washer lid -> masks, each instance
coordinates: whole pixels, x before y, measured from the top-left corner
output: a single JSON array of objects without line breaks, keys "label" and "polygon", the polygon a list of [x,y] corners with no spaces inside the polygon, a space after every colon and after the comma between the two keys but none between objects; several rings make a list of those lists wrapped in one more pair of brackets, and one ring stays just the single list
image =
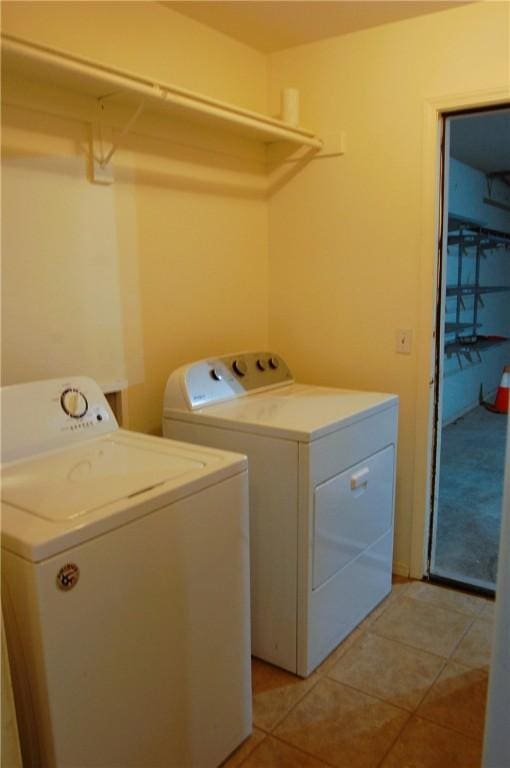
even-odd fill
[{"label": "washer lid", "polygon": [[79,444],[2,465],[2,548],[31,562],[37,563],[146,517],[151,513],[169,509],[175,503],[206,491],[211,486],[239,477],[242,484],[247,482],[247,459],[241,455],[119,429],[112,434],[86,440]]},{"label": "washer lid", "polygon": [[205,463],[176,453],[159,451],[148,443],[133,444],[116,436],[90,440],[63,450],[5,467],[2,473],[2,500],[40,518],[55,522],[73,520],[121,499],[129,499],[171,480],[205,467]]}]

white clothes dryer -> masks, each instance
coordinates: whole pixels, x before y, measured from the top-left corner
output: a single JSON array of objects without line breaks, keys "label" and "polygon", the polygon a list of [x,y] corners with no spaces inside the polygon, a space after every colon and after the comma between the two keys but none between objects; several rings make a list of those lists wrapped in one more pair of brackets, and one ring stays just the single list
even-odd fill
[{"label": "white clothes dryer", "polygon": [[66,767],[172,768],[217,766],[251,733],[251,685],[249,603],[249,552],[247,468],[245,457],[125,431],[119,427],[99,387],[90,379],[79,377],[12,386],[1,389],[3,441],[2,490],[2,578],[4,614],[25,768]]},{"label": "white clothes dryer", "polygon": [[212,358],[181,367],[169,376],[165,394],[162,432],[166,437],[237,451],[248,455],[250,483],[252,654],[302,676],[307,676],[390,591],[391,583],[398,399],[395,395],[343,390],[295,383],[284,359],[271,352],[258,352]]}]

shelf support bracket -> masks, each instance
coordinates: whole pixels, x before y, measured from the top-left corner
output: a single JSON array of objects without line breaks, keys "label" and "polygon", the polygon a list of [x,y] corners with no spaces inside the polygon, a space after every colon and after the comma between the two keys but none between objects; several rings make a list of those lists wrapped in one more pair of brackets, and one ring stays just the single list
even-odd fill
[{"label": "shelf support bracket", "polygon": [[[103,115],[105,107],[105,99],[108,97],[101,97],[97,99],[99,116],[97,122],[97,142],[92,136],[91,151],[92,181],[96,183],[105,184],[109,184],[113,183],[113,176],[111,170],[108,166],[113,156],[119,147],[123,138],[130,130],[140,115],[145,105],[145,100],[142,99],[135,111],[123,127],[115,140],[111,140],[111,146],[108,152],[104,152],[104,128]],[[98,152],[95,151],[97,146]]]}]

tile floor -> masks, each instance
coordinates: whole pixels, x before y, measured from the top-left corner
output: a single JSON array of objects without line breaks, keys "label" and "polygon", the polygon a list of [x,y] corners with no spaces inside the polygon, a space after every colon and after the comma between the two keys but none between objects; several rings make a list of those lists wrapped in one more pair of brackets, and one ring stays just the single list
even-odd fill
[{"label": "tile floor", "polygon": [[396,577],[391,595],[305,680],[253,658],[253,735],[223,764],[223,768],[420,768],[480,768],[493,612],[491,603],[484,599],[440,587]]}]

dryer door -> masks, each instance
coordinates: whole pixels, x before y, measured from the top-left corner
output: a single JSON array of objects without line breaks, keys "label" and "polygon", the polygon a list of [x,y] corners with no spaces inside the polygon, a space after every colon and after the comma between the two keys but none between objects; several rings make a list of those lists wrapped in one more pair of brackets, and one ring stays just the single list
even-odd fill
[{"label": "dryer door", "polygon": [[391,445],[345,471],[317,486],[314,492],[314,527],[313,590],[318,587],[353,560],[391,528],[393,503],[394,446]]}]

